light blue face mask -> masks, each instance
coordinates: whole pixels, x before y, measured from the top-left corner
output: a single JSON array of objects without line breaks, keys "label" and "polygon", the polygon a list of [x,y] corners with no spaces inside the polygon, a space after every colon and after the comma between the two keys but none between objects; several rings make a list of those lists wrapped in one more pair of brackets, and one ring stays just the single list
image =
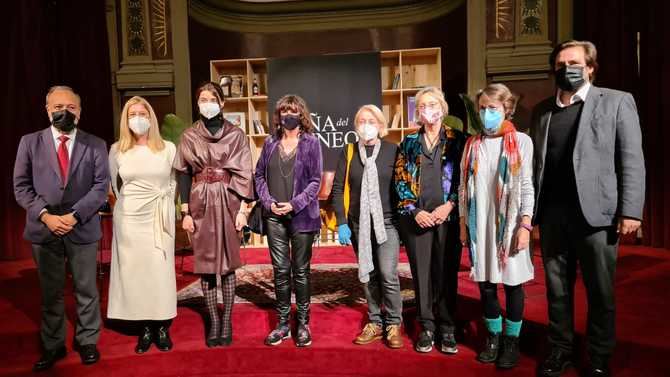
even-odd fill
[{"label": "light blue face mask", "polygon": [[499,111],[495,109],[487,108],[480,110],[480,118],[484,127],[484,132],[489,135],[497,133],[501,126],[503,121],[503,114]]}]

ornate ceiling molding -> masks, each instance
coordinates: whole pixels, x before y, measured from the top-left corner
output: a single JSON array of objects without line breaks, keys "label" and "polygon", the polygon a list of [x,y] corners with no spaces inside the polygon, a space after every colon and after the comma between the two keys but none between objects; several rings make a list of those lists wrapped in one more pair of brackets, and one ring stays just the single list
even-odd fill
[{"label": "ornate ceiling molding", "polygon": [[446,14],[463,4],[464,0],[330,0],[254,3],[231,0],[190,0],[189,16],[198,22],[213,28],[231,31],[269,33],[332,30],[387,27],[414,24],[430,20]]}]

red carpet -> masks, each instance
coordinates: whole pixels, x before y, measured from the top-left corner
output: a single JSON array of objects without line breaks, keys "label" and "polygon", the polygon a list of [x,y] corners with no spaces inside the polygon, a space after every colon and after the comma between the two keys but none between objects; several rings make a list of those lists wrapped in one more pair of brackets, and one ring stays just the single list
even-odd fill
[{"label": "red carpet", "polygon": [[[112,376],[197,376],[213,375],[254,376],[485,376],[492,375],[533,376],[537,361],[545,350],[546,314],[542,269],[537,258],[536,281],[526,286],[526,312],[521,344],[523,355],[520,365],[512,371],[498,372],[494,367],[475,362],[475,353],[483,341],[477,287],[468,280],[465,270],[461,274],[459,290],[460,296],[458,317],[465,326],[460,338],[460,352],[454,356],[447,356],[435,351],[429,354],[419,354],[413,351],[409,337],[403,350],[390,350],[379,344],[356,346],[351,342],[365,319],[365,306],[313,305],[312,317],[313,345],[306,349],[296,349],[290,340],[275,348],[263,346],[263,338],[274,324],[274,315],[270,307],[262,307],[252,304],[237,304],[234,310],[234,342],[231,347],[207,349],[204,344],[204,327],[200,308],[182,306],[172,328],[175,350],[163,354],[153,348],[146,355],[136,355],[133,351],[136,338],[108,328],[104,329],[99,343],[102,359],[97,365],[81,366],[77,353],[71,352],[46,375],[63,376],[107,375]],[[670,289],[670,252],[663,250],[634,247],[621,247],[616,282],[618,313],[617,319],[618,345],[612,365],[616,376],[657,376],[668,375],[664,360],[670,349],[667,341],[670,325],[663,314],[670,311],[670,304],[664,300]],[[39,292],[36,270],[31,260],[0,263],[0,376],[28,376],[33,362],[38,358]],[[314,252],[314,263],[350,263],[354,261],[351,250],[342,248],[320,248]],[[578,282],[576,315],[577,331],[583,335],[586,315],[583,286]],[[266,250],[243,250],[243,258],[248,264],[270,263]],[[198,278],[190,274],[192,260],[186,255],[183,274],[179,275],[179,286],[184,286]],[[413,335],[416,329],[413,324],[414,307],[405,307],[405,330]],[[69,317],[74,318],[74,302],[68,285],[66,299]],[[103,284],[103,313],[107,298],[105,280]],[[574,368],[566,376],[578,376]],[[71,319],[68,338],[72,339]]]}]

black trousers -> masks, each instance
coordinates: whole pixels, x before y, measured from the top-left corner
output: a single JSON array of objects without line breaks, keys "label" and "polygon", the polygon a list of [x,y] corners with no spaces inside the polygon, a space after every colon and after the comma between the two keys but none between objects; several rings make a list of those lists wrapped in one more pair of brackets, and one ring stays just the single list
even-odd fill
[{"label": "black trousers", "polygon": [[588,307],[587,326],[588,351],[592,360],[607,360],[612,353],[615,345],[615,306],[614,283],[618,244],[618,237],[615,226],[599,228],[590,227],[583,218],[580,210],[563,206],[547,206],[544,210],[540,226],[540,236],[546,279],[549,319],[549,341],[552,346],[558,347],[568,352],[572,351],[574,336],[574,290],[577,262],[579,264],[586,290]]},{"label": "black trousers", "polygon": [[310,288],[310,264],[312,253],[312,245],[314,238],[314,233],[308,233],[292,232],[291,227],[291,220],[285,218],[267,217],[265,222],[271,259],[273,265],[276,301],[276,305],[280,324],[288,324],[291,302],[291,281],[295,289],[297,312],[297,319],[300,324],[309,324]]},{"label": "black trousers", "polygon": [[66,328],[64,296],[64,289],[66,277],[66,262],[68,263],[72,276],[77,316],[75,331],[75,342],[79,345],[97,344],[101,329],[101,319],[99,297],[96,281],[97,275],[97,242],[88,244],[75,244],[66,237],[47,243],[32,245],[33,257],[37,266],[40,282],[42,301],[41,308],[42,314],[40,335],[44,349],[53,350],[65,345]]},{"label": "black trousers", "polygon": [[401,216],[399,221],[401,237],[406,248],[410,264],[417,306],[417,319],[424,330],[436,331],[438,325],[441,333],[453,333],[455,328],[454,315],[456,309],[458,272],[460,266],[461,252],[461,245],[459,239],[459,222],[446,222],[440,225],[425,229],[419,227],[412,216]]}]

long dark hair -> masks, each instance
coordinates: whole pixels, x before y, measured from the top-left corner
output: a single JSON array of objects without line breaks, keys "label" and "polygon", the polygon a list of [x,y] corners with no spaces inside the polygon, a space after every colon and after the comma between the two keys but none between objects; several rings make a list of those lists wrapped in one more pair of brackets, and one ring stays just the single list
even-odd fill
[{"label": "long dark hair", "polygon": [[276,104],[272,119],[273,130],[272,132],[277,139],[281,138],[283,134],[283,128],[281,125],[281,112],[288,110],[299,113],[300,119],[300,130],[304,133],[313,133],[313,126],[309,110],[304,99],[299,96],[291,94],[288,94],[281,97]]},{"label": "long dark hair", "polygon": [[198,87],[195,92],[194,102],[195,114],[198,114],[198,117],[195,119],[198,119],[200,115],[198,106],[198,102],[200,94],[205,91],[208,91],[218,99],[220,105],[224,103],[224,96],[223,92],[221,88],[217,83],[206,81],[201,83]]}]

